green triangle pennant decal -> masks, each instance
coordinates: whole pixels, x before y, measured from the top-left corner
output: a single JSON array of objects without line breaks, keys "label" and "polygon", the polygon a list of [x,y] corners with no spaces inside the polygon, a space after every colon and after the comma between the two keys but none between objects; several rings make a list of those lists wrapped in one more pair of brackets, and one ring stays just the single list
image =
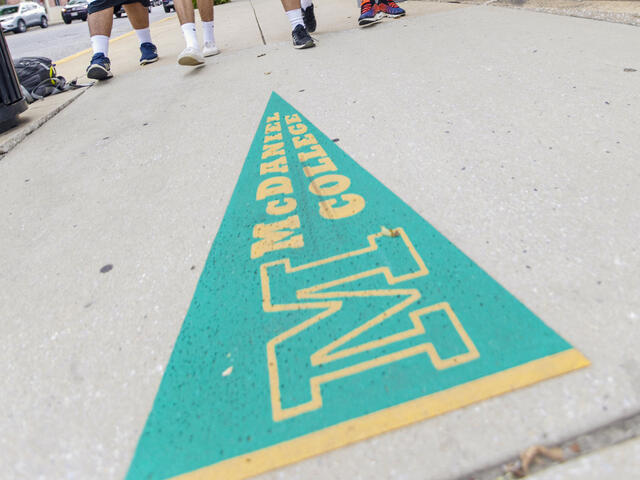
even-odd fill
[{"label": "green triangle pennant decal", "polygon": [[247,477],[587,365],[588,361],[379,181],[369,174],[275,92],[269,101],[195,293],[128,472],[128,479],[185,478],[238,479]]}]

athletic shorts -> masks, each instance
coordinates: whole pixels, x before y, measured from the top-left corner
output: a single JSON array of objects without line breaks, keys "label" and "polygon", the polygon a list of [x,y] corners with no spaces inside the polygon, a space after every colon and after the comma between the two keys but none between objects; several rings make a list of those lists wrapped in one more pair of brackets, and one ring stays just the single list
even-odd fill
[{"label": "athletic shorts", "polygon": [[110,8],[113,9],[125,4],[140,3],[145,7],[149,7],[150,3],[150,0],[89,0],[88,9],[88,14],[90,14]]}]

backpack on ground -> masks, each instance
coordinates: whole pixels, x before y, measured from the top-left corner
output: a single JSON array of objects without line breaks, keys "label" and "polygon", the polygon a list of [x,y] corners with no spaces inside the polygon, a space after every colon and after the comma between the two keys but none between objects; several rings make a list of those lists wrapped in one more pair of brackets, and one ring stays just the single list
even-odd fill
[{"label": "backpack on ground", "polygon": [[77,85],[75,80],[71,82],[67,83],[64,77],[56,75],[55,65],[50,58],[42,57],[21,57],[14,61],[14,65],[22,91],[28,103],[41,99],[46,96],[56,94],[74,88],[78,88],[82,85]]}]

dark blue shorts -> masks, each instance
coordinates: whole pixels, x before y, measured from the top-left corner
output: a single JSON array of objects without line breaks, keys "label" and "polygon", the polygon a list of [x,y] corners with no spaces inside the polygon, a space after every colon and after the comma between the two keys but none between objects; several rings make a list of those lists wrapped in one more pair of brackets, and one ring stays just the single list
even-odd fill
[{"label": "dark blue shorts", "polygon": [[120,5],[136,3],[141,3],[144,7],[148,7],[150,4],[150,0],[89,0],[88,13],[90,14],[110,8],[112,9],[116,8]]}]

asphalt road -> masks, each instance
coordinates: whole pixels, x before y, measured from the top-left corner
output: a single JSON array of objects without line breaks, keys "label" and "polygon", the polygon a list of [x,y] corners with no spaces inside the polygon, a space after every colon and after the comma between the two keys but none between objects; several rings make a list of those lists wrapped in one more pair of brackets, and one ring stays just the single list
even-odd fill
[{"label": "asphalt road", "polygon": [[[87,23],[77,20],[68,25],[64,23],[53,25],[46,29],[42,29],[38,27],[31,27],[23,34],[5,33],[6,40],[13,58],[28,56],[44,56],[56,61],[90,47],[91,46]],[[131,30],[131,26],[126,16],[119,18],[114,18],[112,38],[123,34]],[[175,15],[174,11],[167,15],[161,6],[155,6],[149,16],[152,23],[161,19],[168,15]]]}]

